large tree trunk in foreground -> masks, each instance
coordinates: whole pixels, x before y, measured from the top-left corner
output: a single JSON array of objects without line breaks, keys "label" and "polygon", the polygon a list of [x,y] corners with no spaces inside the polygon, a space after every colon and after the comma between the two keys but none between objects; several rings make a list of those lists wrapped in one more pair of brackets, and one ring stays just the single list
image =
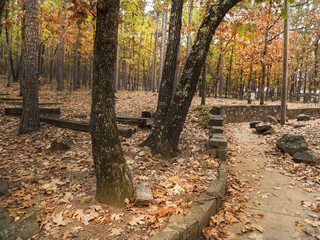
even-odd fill
[{"label": "large tree trunk in foreground", "polygon": [[24,53],[23,62],[23,110],[20,124],[19,133],[22,134],[37,130],[40,126],[38,103],[38,44],[39,40],[38,33],[39,26],[38,11],[38,0],[26,0],[25,3],[26,12],[25,17],[25,36],[23,44],[23,55]]},{"label": "large tree trunk in foreground", "polygon": [[154,127],[151,132],[148,138],[140,145],[146,145],[153,149],[154,143],[159,136],[163,126],[165,118],[169,109],[172,97],[172,91],[174,83],[175,73],[177,66],[177,58],[179,49],[181,24],[182,14],[183,0],[178,0],[176,1],[172,1],[172,10],[170,18],[169,36],[166,54],[163,72],[158,99],[158,103],[155,121]]},{"label": "large tree trunk in foreground", "polygon": [[198,31],[196,39],[186,63],[184,70],[172,103],[170,107],[165,120],[162,125],[160,134],[157,136],[156,141],[152,147],[152,152],[161,154],[163,158],[168,158],[174,156],[177,150],[178,143],[183,126],[192,100],[195,93],[200,74],[213,36],[216,29],[219,25],[225,15],[233,6],[237,4],[241,0],[223,0],[214,3],[208,8],[202,23]]},{"label": "large tree trunk in foreground", "polygon": [[133,187],[129,171],[124,158],[122,150],[116,123],[114,85],[114,72],[116,68],[116,61],[118,38],[118,19],[120,0],[101,0],[97,8],[96,32],[94,46],[94,60],[92,100],[91,119],[91,131],[93,156],[97,181],[96,184],[96,197],[97,201],[117,207],[122,207],[126,198],[133,198]]}]

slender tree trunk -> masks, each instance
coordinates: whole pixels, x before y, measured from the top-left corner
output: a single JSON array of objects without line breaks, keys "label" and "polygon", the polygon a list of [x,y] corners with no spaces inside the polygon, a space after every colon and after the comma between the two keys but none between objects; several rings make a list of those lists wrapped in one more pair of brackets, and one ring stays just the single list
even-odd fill
[{"label": "slender tree trunk", "polygon": [[211,4],[208,8],[200,27],[194,44],[188,58],[180,81],[172,102],[161,127],[160,133],[151,149],[153,153],[160,153],[164,159],[175,155],[177,148],[180,136],[191,102],[196,91],[196,88],[202,68],[214,34],[216,29],[219,25],[227,12],[241,0],[232,0],[224,1],[222,0]]},{"label": "slender tree trunk", "polygon": [[186,55],[187,59],[189,55],[191,50],[191,29],[192,25],[193,11],[193,1],[195,0],[189,0],[189,19],[188,26],[189,30],[188,28],[187,43],[187,57]]},{"label": "slender tree trunk", "polygon": [[90,126],[92,141],[92,148],[96,178],[96,197],[97,201],[116,207],[123,207],[125,198],[131,199],[133,196],[133,187],[129,170],[124,159],[116,123],[114,85],[114,74],[116,62],[116,56],[118,40],[118,19],[120,4],[120,0],[101,0],[98,8],[97,6],[97,16],[96,31],[94,45],[94,59],[92,103],[91,114],[91,122]]},{"label": "slender tree trunk", "polygon": [[[281,101],[280,116],[280,124],[283,125],[285,124],[286,116],[286,110],[287,90],[287,85],[288,69],[288,65],[289,37],[289,21],[288,17],[284,20],[284,47],[283,72],[282,91]],[[284,3],[284,9],[288,14],[289,17],[289,15],[289,5],[287,0],[285,0]]]},{"label": "slender tree trunk", "polygon": [[219,61],[220,61],[219,66],[219,98],[222,98],[223,92],[224,83],[223,80],[223,71],[222,73],[223,65],[223,56],[224,55],[220,54]]},{"label": "slender tree trunk", "polygon": [[201,91],[201,105],[205,105],[206,103],[206,64],[204,61],[202,76]]},{"label": "slender tree trunk", "polygon": [[[157,61],[158,43],[158,26],[155,31],[155,39],[153,55],[152,79],[152,91],[155,92],[157,88],[156,83],[157,85]],[[159,11],[157,14],[157,26],[159,23]]]},{"label": "slender tree trunk", "polygon": [[39,40],[38,33],[39,29],[38,8],[38,0],[26,0],[25,3],[26,12],[25,17],[25,38],[23,44],[24,51],[23,64],[23,81],[23,110],[20,124],[19,133],[22,134],[37,130],[40,126],[39,116],[38,101],[38,46]]},{"label": "slender tree trunk", "polygon": [[232,71],[233,59],[234,47],[232,47],[231,54],[230,58],[229,71],[227,78],[226,85],[225,93],[225,97],[228,98],[230,97],[230,89],[231,81]]},{"label": "slender tree trunk", "polygon": [[64,64],[65,44],[64,40],[65,30],[65,26],[64,22],[66,17],[66,0],[63,0],[62,13],[62,22],[60,27],[62,36],[60,36],[60,40],[58,45],[57,56],[57,73],[56,77],[57,83],[57,91],[59,91],[60,92],[64,90]]}]

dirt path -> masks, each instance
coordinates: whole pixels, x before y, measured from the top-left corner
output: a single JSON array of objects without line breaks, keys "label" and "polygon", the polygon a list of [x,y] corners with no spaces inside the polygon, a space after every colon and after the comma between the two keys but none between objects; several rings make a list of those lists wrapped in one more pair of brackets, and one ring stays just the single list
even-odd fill
[{"label": "dirt path", "polygon": [[[244,233],[243,230],[246,224],[244,222],[233,224],[230,228],[233,235],[227,239],[255,239],[274,240],[279,239],[283,240],[288,239],[316,239],[310,236],[315,229],[307,224],[305,219],[310,219],[310,212],[302,206],[301,202],[313,202],[316,194],[307,192],[303,188],[303,184],[289,176],[272,164],[271,154],[265,154],[270,150],[270,145],[266,143],[265,138],[253,133],[246,122],[245,124],[239,124],[237,130],[233,132],[234,138],[230,145],[229,150],[234,153],[231,162],[230,170],[236,173],[240,180],[248,183],[249,187],[245,190],[250,199],[248,202],[246,211],[251,213],[254,218],[251,218],[251,225],[255,224],[250,230]],[[309,234],[304,233],[309,231]]]}]

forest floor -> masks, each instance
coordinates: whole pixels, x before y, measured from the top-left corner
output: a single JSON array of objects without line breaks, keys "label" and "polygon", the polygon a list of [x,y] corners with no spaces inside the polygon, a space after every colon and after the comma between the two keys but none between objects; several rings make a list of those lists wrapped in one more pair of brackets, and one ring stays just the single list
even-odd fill
[{"label": "forest floor", "polygon": [[[211,98],[207,98],[207,106],[199,109],[200,97],[194,97],[179,144],[180,155],[165,163],[157,156],[152,156],[148,148],[138,147],[139,143],[147,137],[150,129],[138,128],[137,133],[122,142],[125,158],[131,171],[134,184],[142,184],[148,186],[153,190],[154,204],[143,208],[136,207],[130,203],[123,209],[114,209],[108,206],[99,204],[94,200],[95,186],[94,168],[92,159],[90,134],[66,129],[57,128],[49,124],[42,123],[39,131],[25,135],[18,135],[19,118],[4,116],[4,108],[14,106],[0,101],[0,177],[10,183],[9,195],[0,197],[0,206],[4,206],[17,219],[30,212],[36,212],[42,229],[39,239],[146,239],[163,228],[171,214],[185,214],[196,199],[217,175],[219,160],[210,156],[206,149],[209,132],[204,126],[208,116],[205,112],[213,105],[245,105],[246,101],[227,99],[220,100]],[[247,125],[229,124],[225,126],[230,140],[229,162],[231,169],[227,201],[217,217],[211,223],[212,227],[218,222],[219,227],[205,229],[206,236],[212,239],[219,238],[231,232],[235,234],[236,230],[226,230],[231,222],[240,222],[244,212],[249,219],[250,213],[244,210],[251,200],[254,191],[246,179],[240,179],[239,171],[248,176],[244,164],[251,166],[252,162],[243,164],[248,155],[252,154],[256,159],[259,154],[253,147],[259,145],[259,151],[262,145],[272,149],[262,152],[269,162],[268,169],[277,168],[284,175],[298,174],[296,182],[301,178],[307,193],[314,194],[314,185],[319,185],[319,171],[318,167],[301,164],[295,165],[288,160],[278,161],[285,158],[274,149],[274,142],[280,133],[292,130],[289,126],[277,129],[277,133],[271,137],[258,137],[246,129]],[[78,120],[75,115],[83,114],[90,118],[91,91],[86,89],[70,92],[57,93],[51,85],[40,86],[39,102],[63,103],[57,106],[61,109],[61,118]],[[156,109],[157,94],[149,92],[121,92],[116,93],[116,116],[139,117],[143,111]],[[68,151],[50,152],[50,144],[54,139],[81,139]],[[5,78],[0,80],[0,93],[9,93],[11,98],[19,95],[19,84],[12,84],[10,88],[5,87]],[[308,126],[311,130],[306,137],[317,144],[319,139],[315,136],[319,133],[317,124]],[[314,104],[289,104],[289,108],[302,107],[314,107]],[[256,175],[265,174],[259,172],[263,166],[263,162],[257,162],[255,167]],[[311,199],[306,197],[304,206],[311,208],[315,206]],[[260,191],[263,198],[270,199],[267,191]],[[231,211],[229,207],[236,203],[241,204]],[[253,138],[264,139],[265,143],[260,144]],[[241,141],[244,136],[248,136],[248,143]],[[299,225],[309,225],[300,220]],[[279,102],[270,102],[266,104],[279,104]],[[317,151],[317,145],[311,145]],[[252,103],[258,105],[258,100]],[[232,168],[239,165],[239,169]],[[242,144],[247,144],[245,148]]]}]

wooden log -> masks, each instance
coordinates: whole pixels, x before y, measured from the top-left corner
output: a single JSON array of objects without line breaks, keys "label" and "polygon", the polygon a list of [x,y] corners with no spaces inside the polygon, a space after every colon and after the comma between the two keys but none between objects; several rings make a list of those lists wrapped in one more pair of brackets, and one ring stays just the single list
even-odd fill
[{"label": "wooden log", "polygon": [[1,96],[9,96],[11,94],[4,93],[0,93]]},{"label": "wooden log", "polygon": [[[55,118],[46,116],[40,116],[40,121],[48,123],[60,128],[66,128],[80,131],[89,132],[89,128],[90,124],[89,121],[75,121],[64,119]],[[118,128],[120,136],[127,138],[130,138],[135,131],[136,133],[136,129],[132,127],[122,126],[118,126]]]},{"label": "wooden log", "polygon": [[5,101],[23,101],[23,99],[21,98],[0,98],[0,100]]},{"label": "wooden log", "polygon": [[[60,115],[61,111],[60,112],[60,108],[39,108],[40,114],[43,115]],[[23,108],[5,108],[5,114],[9,116],[21,116]]]},{"label": "wooden log", "polygon": [[156,111],[152,110],[150,111],[142,111],[142,118],[155,118]]},{"label": "wooden log", "polygon": [[118,123],[127,124],[136,124],[140,127],[151,127],[154,121],[154,120],[150,118],[146,118],[130,117],[118,117],[116,118]]},{"label": "wooden log", "polygon": [[[50,106],[61,105],[64,103],[38,103],[38,105],[43,106]],[[24,103],[22,102],[12,102],[2,101],[5,103],[9,105],[21,105]]]}]

